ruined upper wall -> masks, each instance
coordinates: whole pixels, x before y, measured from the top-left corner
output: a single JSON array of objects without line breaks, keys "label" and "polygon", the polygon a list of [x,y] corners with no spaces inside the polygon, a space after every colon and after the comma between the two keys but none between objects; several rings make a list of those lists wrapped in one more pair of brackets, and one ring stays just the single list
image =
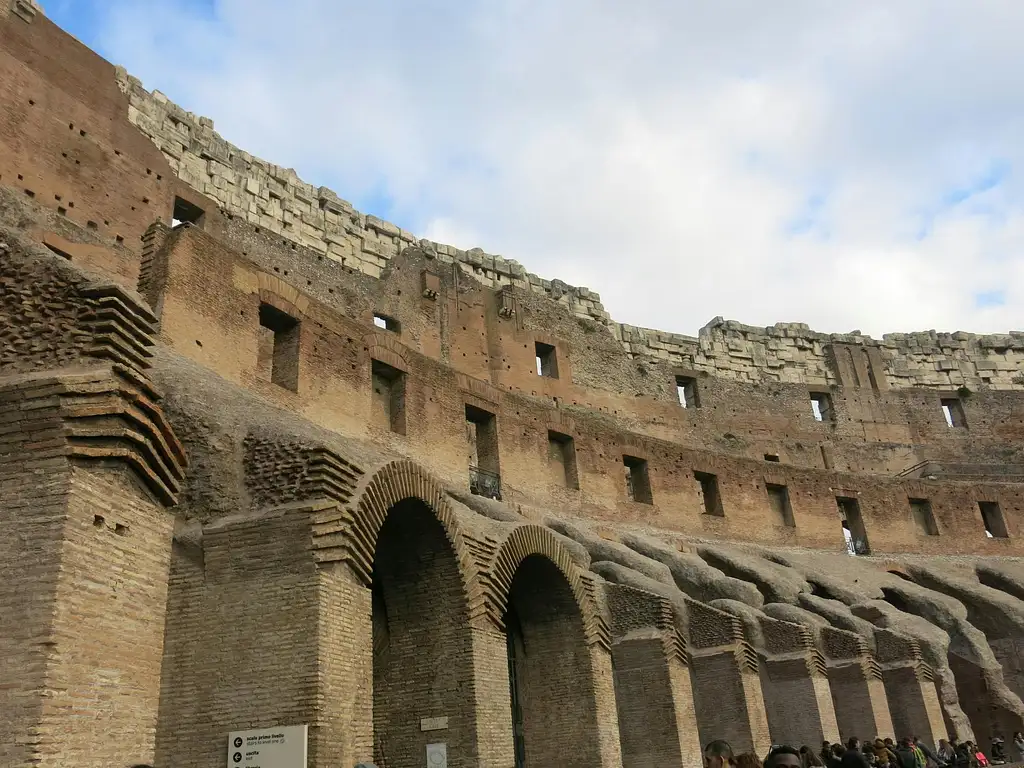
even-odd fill
[{"label": "ruined upper wall", "polygon": [[[921,387],[937,389],[1024,389],[1024,332],[995,335],[927,332],[885,335],[881,342],[856,332],[848,334],[819,334],[800,322],[758,328],[716,318],[693,337],[614,323],[593,291],[529,274],[520,263],[474,249],[467,251],[423,239],[371,215],[362,214],[327,188],[304,183],[293,170],[273,165],[230,144],[214,131],[212,120],[184,111],[158,91],[150,92],[118,66],[118,85],[130,100],[129,121],[157,145],[181,180],[216,201],[226,212],[376,278],[401,249],[415,245],[435,253],[440,262],[451,263],[487,287],[511,286],[540,293],[567,306],[576,315],[605,325],[634,357],[659,359],[681,368],[744,381],[777,381],[818,386],[870,386],[877,389]],[[835,352],[850,347],[862,349],[854,354],[847,351]]]}]

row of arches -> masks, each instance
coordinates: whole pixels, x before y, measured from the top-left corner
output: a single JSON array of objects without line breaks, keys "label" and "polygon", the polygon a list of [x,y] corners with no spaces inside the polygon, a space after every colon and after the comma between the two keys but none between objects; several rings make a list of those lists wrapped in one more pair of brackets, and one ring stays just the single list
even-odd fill
[{"label": "row of arches", "polygon": [[[444,743],[450,766],[594,766],[662,764],[667,760],[688,764],[699,759],[699,739],[728,737],[744,748],[763,748],[780,728],[803,739],[837,739],[853,726],[859,736],[896,735],[896,724],[935,742],[945,731],[934,682],[922,676],[920,665],[887,663],[885,670],[873,669],[867,656],[829,659],[780,656],[753,661],[751,647],[717,640],[702,648],[672,649],[673,633],[610,634],[584,571],[549,529],[531,525],[495,525],[491,534],[467,533],[442,488],[423,471],[409,462],[396,462],[369,476],[357,491],[348,535],[354,543],[348,560],[366,592],[372,647],[372,739],[352,738],[350,759],[370,759],[387,768],[422,765],[429,745]],[[772,692],[788,695],[784,707],[772,698]]]},{"label": "row of arches", "polygon": [[601,752],[617,752],[618,744],[600,738],[599,704],[593,666],[596,609],[583,584],[579,569],[549,531],[536,526],[518,527],[490,553],[492,567],[487,575],[480,574],[454,514],[440,488],[420,468],[400,461],[375,474],[357,497],[363,500],[353,523],[366,555],[363,579],[371,594],[373,761],[392,768],[422,765],[429,744],[444,742],[449,766],[558,764],[571,767],[605,765]]}]

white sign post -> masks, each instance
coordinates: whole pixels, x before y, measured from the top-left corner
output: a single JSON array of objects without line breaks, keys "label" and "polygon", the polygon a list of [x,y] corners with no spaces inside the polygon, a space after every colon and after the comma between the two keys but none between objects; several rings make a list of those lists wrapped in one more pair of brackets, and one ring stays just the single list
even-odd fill
[{"label": "white sign post", "polygon": [[307,745],[308,725],[293,726],[232,732],[228,735],[227,746],[227,768],[307,768]]}]

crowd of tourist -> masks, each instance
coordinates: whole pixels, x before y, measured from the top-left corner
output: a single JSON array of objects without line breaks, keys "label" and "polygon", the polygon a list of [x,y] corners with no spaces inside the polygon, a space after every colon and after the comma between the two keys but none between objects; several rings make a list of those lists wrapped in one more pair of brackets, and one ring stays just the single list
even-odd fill
[{"label": "crowd of tourist", "polygon": [[857,738],[851,738],[844,744],[823,743],[819,753],[805,745],[798,749],[788,745],[773,745],[764,759],[751,752],[736,755],[726,741],[718,740],[710,742],[704,749],[704,768],[982,768],[1014,762],[1024,763],[1024,734],[1016,732],[1013,739],[1014,758],[1009,757],[1003,738],[998,735],[993,736],[988,756],[971,741],[959,742],[955,739],[941,739],[935,752],[917,737],[905,737],[897,743],[890,738],[862,742]]}]

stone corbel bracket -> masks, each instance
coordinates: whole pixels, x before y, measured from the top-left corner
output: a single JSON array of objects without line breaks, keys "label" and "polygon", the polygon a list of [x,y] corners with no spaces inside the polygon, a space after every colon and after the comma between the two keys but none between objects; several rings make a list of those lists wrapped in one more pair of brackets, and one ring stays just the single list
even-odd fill
[{"label": "stone corbel bracket", "polygon": [[7,416],[4,421],[15,428],[7,432],[0,453],[14,460],[30,457],[33,461],[61,456],[74,460],[112,460],[124,462],[158,501],[166,506],[174,506],[183,483],[187,461],[183,448],[156,402],[158,396],[148,381],[130,368],[117,365],[111,367],[36,373],[0,378],[0,412]]}]

